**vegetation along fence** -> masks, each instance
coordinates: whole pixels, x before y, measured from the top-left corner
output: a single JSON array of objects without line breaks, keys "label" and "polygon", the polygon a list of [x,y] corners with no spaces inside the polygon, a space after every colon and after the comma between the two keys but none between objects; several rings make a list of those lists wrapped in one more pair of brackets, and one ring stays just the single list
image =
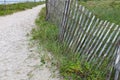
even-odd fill
[{"label": "vegetation along fence", "polygon": [[[60,41],[65,42],[68,47],[73,51],[74,55],[75,55],[80,58],[84,58],[85,60],[86,61],[93,64],[94,65],[96,65],[96,69],[103,67],[108,74],[106,76],[106,80],[120,80],[120,73],[119,75],[120,69],[120,26],[110,22],[106,20],[105,21],[98,18],[87,9],[83,6],[78,4],[77,0],[47,0],[46,7],[47,5],[47,15],[46,19],[54,23],[58,26],[59,26],[59,31]],[[103,65],[106,63],[108,65]]]}]

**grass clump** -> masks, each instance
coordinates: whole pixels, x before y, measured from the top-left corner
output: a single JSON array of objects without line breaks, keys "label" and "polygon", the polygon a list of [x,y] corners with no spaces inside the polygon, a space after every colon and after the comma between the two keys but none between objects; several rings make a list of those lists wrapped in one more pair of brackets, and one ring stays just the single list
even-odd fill
[{"label": "grass clump", "polygon": [[32,7],[45,3],[43,2],[26,2],[24,3],[17,3],[5,5],[0,5],[0,16],[11,14],[15,12],[22,11],[22,10],[31,9]]},{"label": "grass clump", "polygon": [[77,58],[70,50],[66,50],[66,46],[65,48],[64,43],[62,44],[59,42],[58,37],[58,27],[51,23],[47,21],[45,21],[45,8],[40,12],[39,17],[36,21],[37,26],[38,26],[37,28],[32,30],[32,40],[37,40],[39,44],[46,48],[49,52],[53,53],[54,57],[58,60],[57,61],[55,64],[58,68],[60,71],[61,76],[63,76],[64,80],[105,80],[105,73],[106,75],[105,71],[103,74],[104,69],[105,70],[104,68],[98,69],[95,70],[93,66],[89,63]]},{"label": "grass clump", "polygon": [[63,76],[65,80],[105,80],[106,78],[107,72],[105,68],[106,64],[105,62],[107,61],[105,61],[103,65],[102,66],[104,67],[96,68],[96,65],[92,65],[95,63],[91,62],[93,63],[89,63],[84,61],[80,61],[83,59],[75,60],[71,60],[67,58],[68,59],[64,59],[62,63],[61,61],[60,70],[60,72],[62,76]]}]

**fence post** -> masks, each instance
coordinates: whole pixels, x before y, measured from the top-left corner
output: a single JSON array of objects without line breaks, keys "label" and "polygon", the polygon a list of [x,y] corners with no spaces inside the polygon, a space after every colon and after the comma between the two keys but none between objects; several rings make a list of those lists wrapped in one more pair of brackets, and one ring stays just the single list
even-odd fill
[{"label": "fence post", "polygon": [[61,43],[63,41],[64,33],[63,35],[64,31],[64,26],[67,20],[68,19],[66,19],[69,8],[70,2],[70,0],[66,0],[65,2],[64,13],[63,11],[63,16],[60,27],[59,39]]},{"label": "fence post", "polygon": [[117,54],[115,64],[115,71],[116,69],[114,80],[119,80],[120,70],[120,40],[119,38],[117,50]]}]

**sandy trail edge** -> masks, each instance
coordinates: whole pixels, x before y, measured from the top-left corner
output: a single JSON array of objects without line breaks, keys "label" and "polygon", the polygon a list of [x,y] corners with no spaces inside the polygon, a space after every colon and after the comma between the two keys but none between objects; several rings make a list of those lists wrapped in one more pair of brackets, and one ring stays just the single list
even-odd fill
[{"label": "sandy trail edge", "polygon": [[[29,41],[28,42],[28,37],[25,35],[28,33],[35,27],[35,22],[34,22],[38,15],[40,11],[45,5],[41,5],[31,9],[27,10],[12,14],[13,15],[3,16],[5,17],[0,17],[0,80],[59,80],[59,78],[51,78],[51,74],[50,70],[46,67],[45,66],[40,68],[40,55],[35,51],[36,47],[30,47],[30,45],[28,45]],[[43,50],[42,53],[44,52]]]}]

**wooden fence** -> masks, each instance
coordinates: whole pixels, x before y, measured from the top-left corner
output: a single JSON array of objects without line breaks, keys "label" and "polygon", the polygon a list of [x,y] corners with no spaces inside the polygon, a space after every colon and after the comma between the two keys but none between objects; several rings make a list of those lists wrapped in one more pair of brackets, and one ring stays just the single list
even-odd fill
[{"label": "wooden fence", "polygon": [[[106,75],[106,80],[120,80],[120,73],[119,75],[120,69],[120,26],[110,22],[106,20],[105,21],[98,18],[91,12],[83,6],[78,4],[78,1],[76,0],[47,0],[47,19],[52,22],[56,24],[59,28],[60,41],[65,42],[68,47],[73,51],[74,55],[80,58],[84,58],[85,60],[86,61],[95,65],[96,65],[96,69],[97,69],[103,66],[108,73],[108,75]],[[104,63],[107,63],[106,67],[105,65],[104,67]]]}]

